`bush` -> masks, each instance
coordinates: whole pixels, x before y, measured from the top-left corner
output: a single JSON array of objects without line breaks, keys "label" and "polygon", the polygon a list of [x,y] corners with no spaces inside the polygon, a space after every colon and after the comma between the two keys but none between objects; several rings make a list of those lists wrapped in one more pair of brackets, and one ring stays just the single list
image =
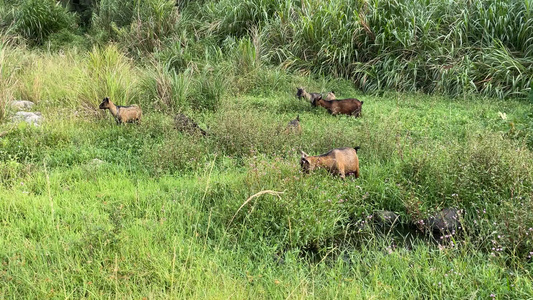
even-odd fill
[{"label": "bush", "polygon": [[84,50],[89,48],[89,44],[87,39],[80,35],[74,33],[68,29],[63,29],[59,31],[50,34],[46,43],[47,48],[54,52],[60,49],[64,49],[74,47]]},{"label": "bush", "polygon": [[69,30],[73,30],[76,23],[76,19],[74,14],[68,12],[60,3],[53,0],[23,0],[20,4],[15,6],[14,27],[15,31],[30,41],[30,43],[41,45],[48,38],[50,34],[58,32],[65,29]]},{"label": "bush", "polygon": [[190,104],[187,99],[192,91],[193,80],[192,76],[193,72],[189,69],[181,73],[179,73],[174,69],[169,70],[158,63],[153,63],[153,67],[149,71],[147,75],[143,79],[141,83],[142,98],[153,107],[159,110],[169,110],[173,112],[177,112],[181,110],[190,108]]},{"label": "bush", "polygon": [[178,13],[173,0],[156,0],[136,1],[114,0],[102,0],[97,4],[95,16],[93,22],[93,30],[96,34],[98,40],[105,42],[108,40],[119,41],[133,54],[144,54],[159,50],[164,40],[171,36],[174,31],[174,25],[178,20]]},{"label": "bush", "polygon": [[182,174],[186,172],[193,172],[203,167],[208,159],[210,152],[204,140],[199,135],[190,135],[186,133],[180,133],[175,129],[167,128],[173,135],[166,140],[157,144],[145,145],[143,152],[143,160],[151,173],[158,175],[169,173],[178,173]]},{"label": "bush", "polygon": [[135,70],[132,65],[130,60],[120,51],[116,45],[111,44],[106,47],[94,47],[88,56],[87,65],[88,70],[87,75],[92,84],[83,86],[82,95],[84,102],[95,107],[102,98],[107,96],[110,97],[111,101],[118,105],[127,105],[136,103],[137,101],[135,88],[137,79],[135,75]]},{"label": "bush", "polygon": [[122,42],[131,53],[139,54],[150,53],[160,49],[164,41],[174,34],[174,24],[178,22],[178,15],[174,0],[146,0],[138,2],[135,8],[136,13],[130,25],[129,29],[121,32],[120,37]]}]

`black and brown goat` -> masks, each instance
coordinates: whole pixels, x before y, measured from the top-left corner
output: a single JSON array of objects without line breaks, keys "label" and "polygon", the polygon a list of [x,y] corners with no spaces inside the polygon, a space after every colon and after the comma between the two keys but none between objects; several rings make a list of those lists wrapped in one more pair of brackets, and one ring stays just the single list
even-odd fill
[{"label": "black and brown goat", "polygon": [[361,115],[362,106],[364,101],[359,101],[358,99],[352,98],[337,100],[325,100],[321,98],[316,101],[316,106],[321,106],[327,109],[329,113],[333,115],[342,114],[351,115],[357,117]]},{"label": "black and brown goat", "polygon": [[319,93],[308,93],[303,87],[299,87],[298,89],[297,87],[297,92],[296,97],[298,97],[298,99],[301,99],[302,97],[306,99],[314,106],[316,106],[316,103],[317,99],[322,98],[322,95]]},{"label": "black and brown goat", "polygon": [[125,106],[118,106],[111,102],[107,96],[99,106],[99,109],[108,109],[114,117],[117,123],[117,124],[121,124],[135,122],[140,124],[142,115],[142,110],[139,106],[135,105]]},{"label": "black and brown goat", "polygon": [[296,118],[296,119],[289,121],[284,131],[284,133],[297,133],[297,134],[301,133],[302,129],[301,127],[299,115]]},{"label": "black and brown goat", "polygon": [[200,128],[198,124],[196,123],[190,118],[184,114],[180,113],[178,113],[174,118],[174,126],[177,130],[182,131],[188,132],[190,134],[199,133],[206,137],[207,133],[207,132],[201,128]]},{"label": "black and brown goat", "polygon": [[317,168],[324,168],[333,174],[338,174],[344,180],[346,175],[354,174],[355,178],[360,177],[359,161],[357,151],[360,147],[351,148],[345,147],[347,148],[335,148],[324,154],[316,156],[310,156],[302,151],[302,154],[300,162],[302,169],[306,174]]}]

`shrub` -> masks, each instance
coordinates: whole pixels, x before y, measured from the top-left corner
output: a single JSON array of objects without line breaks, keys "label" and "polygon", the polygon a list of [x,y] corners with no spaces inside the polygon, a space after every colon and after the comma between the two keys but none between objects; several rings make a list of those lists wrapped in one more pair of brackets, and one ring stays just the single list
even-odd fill
[{"label": "shrub", "polygon": [[92,83],[89,85],[85,84],[82,88],[82,94],[83,102],[95,107],[103,97],[108,96],[112,101],[118,105],[124,105],[133,104],[139,100],[135,97],[136,93],[135,85],[138,79],[135,75],[135,71],[130,60],[120,51],[116,45],[112,44],[106,47],[94,47],[88,56],[87,63],[87,76]]},{"label": "shrub", "polygon": [[71,30],[67,29],[62,29],[62,30],[50,34],[46,43],[47,48],[54,52],[60,49],[63,49],[71,47],[76,47],[83,50],[88,49],[89,44],[87,39],[80,35],[75,34]]},{"label": "shrub", "polygon": [[71,30],[75,27],[76,20],[74,14],[68,12],[60,3],[53,0],[25,0],[15,7],[14,26],[15,31],[22,35],[32,43],[37,44],[41,44],[47,39],[50,34],[66,29]]},{"label": "shrub", "polygon": [[174,33],[174,24],[178,22],[178,14],[174,0],[146,0],[137,2],[135,9],[135,13],[131,22],[129,29],[122,31],[120,37],[123,44],[133,53],[139,52],[142,53],[150,53],[155,51],[161,49],[162,43],[170,36]]},{"label": "shrub", "polygon": [[243,107],[239,108],[236,103],[232,110],[225,110],[217,117],[216,122],[217,126],[211,127],[217,147],[226,155],[241,157],[252,156],[259,153],[271,155],[285,153],[291,146],[291,139],[296,142],[302,138],[296,136],[292,136],[279,133],[285,128],[286,124],[280,122],[276,126],[271,116],[255,113]]},{"label": "shrub", "polygon": [[216,111],[222,99],[227,93],[227,91],[230,86],[230,79],[224,69],[219,67],[216,69],[208,65],[195,77],[192,91],[189,96],[189,101],[193,109]]},{"label": "shrub", "polygon": [[177,112],[181,110],[190,108],[190,103],[187,101],[192,91],[193,79],[193,74],[192,70],[188,69],[181,73],[179,73],[174,69],[169,70],[155,61],[149,71],[143,79],[141,83],[142,98],[153,107],[160,110],[169,110],[173,112]]},{"label": "shrub", "polygon": [[157,0],[135,1],[113,0],[103,0],[97,3],[95,16],[93,22],[93,31],[98,35],[97,38],[103,42],[110,40],[120,42],[133,54],[145,54],[160,49],[162,42],[174,33],[174,25],[178,20],[178,13],[174,0]]},{"label": "shrub", "polygon": [[142,152],[143,161],[150,172],[157,175],[171,173],[178,173],[182,174],[186,172],[193,172],[203,167],[208,159],[210,152],[205,141],[196,135],[190,135],[186,133],[181,133],[174,129],[166,128],[173,134],[168,139],[156,144],[145,145]]}]

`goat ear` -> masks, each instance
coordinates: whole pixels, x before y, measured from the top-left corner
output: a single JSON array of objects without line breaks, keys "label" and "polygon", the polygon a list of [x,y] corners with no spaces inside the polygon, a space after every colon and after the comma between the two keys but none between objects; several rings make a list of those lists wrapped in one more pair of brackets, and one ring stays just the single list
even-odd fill
[{"label": "goat ear", "polygon": [[309,155],[302,150],[301,149],[302,158],[305,158],[309,156]]},{"label": "goat ear", "polygon": [[296,120],[299,121],[300,121],[299,115],[298,114]]},{"label": "goat ear", "polygon": [[109,97],[105,97],[103,100],[106,102],[109,102]]}]

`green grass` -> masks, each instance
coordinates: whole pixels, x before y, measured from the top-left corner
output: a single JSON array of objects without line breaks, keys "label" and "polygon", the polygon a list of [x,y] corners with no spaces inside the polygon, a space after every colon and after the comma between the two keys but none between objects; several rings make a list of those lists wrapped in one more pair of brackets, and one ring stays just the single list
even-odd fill
[{"label": "green grass", "polygon": [[[529,231],[533,172],[530,162],[533,156],[527,144],[528,131],[512,132],[528,121],[529,103],[478,98],[456,99],[409,94],[386,93],[382,96],[365,96],[346,88],[337,92],[340,97],[356,96],[364,100],[363,118],[334,117],[295,98],[293,89],[270,96],[239,96],[223,99],[216,111],[206,110],[189,112],[209,134],[206,138],[174,131],[170,114],[145,108],[143,125],[116,126],[109,114],[93,114],[89,108],[74,114],[72,109],[57,109],[55,101],[37,103],[47,120],[41,127],[0,125],[10,131],[0,142],[1,179],[0,204],[2,222],[0,243],[2,298],[112,298],[399,298],[491,298],[525,298],[533,296],[529,258],[533,232]],[[422,237],[408,244],[396,235],[382,236],[363,223],[374,210],[395,210],[405,220],[418,220],[441,208],[452,206],[466,209],[466,236],[457,237],[455,245],[439,246]],[[307,176],[299,172],[299,149],[315,155],[335,147],[360,145],[361,179],[343,181],[322,171]],[[302,121],[302,135],[277,134],[298,113]],[[283,191],[279,198],[268,194],[253,199],[239,211],[239,207],[252,195],[263,190]],[[94,157],[104,161],[100,164],[93,162]],[[498,112],[507,114],[504,121]]]},{"label": "green grass", "polygon": [[[367,71],[377,76],[366,82],[378,92],[370,95],[356,88],[361,82],[339,79],[362,65],[338,69],[352,58],[341,55],[343,37],[329,39],[328,31],[314,31],[342,25],[327,21],[347,19],[323,17],[341,13],[351,1],[304,3],[299,7],[284,1],[244,2],[237,6],[231,1],[180,4],[180,15],[165,10],[173,1],[146,1],[142,16],[137,3],[120,10],[120,1],[102,1],[88,33],[92,49],[72,45],[58,52],[51,43],[48,49],[27,49],[20,38],[3,34],[0,43],[0,293],[1,299],[84,298],[252,298],[276,299],[289,298],[391,298],[480,298],[523,299],[533,297],[531,256],[533,251],[533,118],[530,100],[509,98],[529,92],[521,86],[529,81],[527,64],[517,52],[528,55],[529,43],[509,33],[505,17],[487,25],[500,31],[504,43],[486,53],[484,66],[465,59],[471,68],[484,67],[501,82],[487,87],[476,86],[476,92],[508,99],[496,99],[458,91],[471,90],[479,75],[455,71],[454,80],[433,81],[411,64],[406,69],[394,59],[398,43],[413,43],[419,29],[434,30],[432,16],[446,7],[430,1],[431,11],[419,3],[411,13],[403,3],[377,0],[367,12],[374,22],[411,28],[402,35],[379,33],[393,44],[383,44],[378,65]],[[308,175],[299,171],[300,150],[312,155],[347,146],[360,146],[361,178],[343,181],[320,170]],[[448,206],[464,209],[463,232],[441,243],[409,226]],[[294,96],[299,85],[313,92],[334,90],[338,98],[356,97],[364,101],[361,118],[334,116]],[[144,111],[142,125],[117,126],[110,113],[96,109],[104,96],[121,105],[138,104]],[[46,119],[40,127],[11,124],[9,101],[15,99],[33,100]],[[376,210],[393,210],[405,225],[394,232],[380,231],[370,217]],[[173,126],[173,114],[186,113],[208,132],[207,137],[177,131]],[[414,25],[393,14],[389,19],[374,12],[387,4],[389,9],[426,17]],[[282,133],[287,123],[299,114],[304,132],[298,135]],[[278,51],[270,47],[294,34],[299,36]],[[392,92],[388,89],[432,92],[436,95]],[[256,24],[249,32],[231,24]],[[14,12],[0,1],[0,15]],[[519,71],[517,75],[505,75],[505,68]],[[195,11],[206,19],[190,19]],[[327,73],[328,77],[313,75],[311,71]],[[451,91],[459,97],[441,96]],[[439,57],[424,51],[424,57]]]},{"label": "green grass", "polygon": [[466,242],[459,247],[440,250],[424,243],[417,244],[413,249],[394,248],[385,240],[370,240],[357,249],[330,248],[320,260],[308,261],[295,248],[280,255],[284,261],[280,265],[274,257],[276,250],[270,241],[264,240],[258,231],[253,237],[238,237],[226,231],[212,202],[243,201],[234,197],[234,190],[216,190],[221,185],[242,186],[240,173],[209,173],[209,166],[198,176],[166,176],[155,179],[122,171],[117,167],[81,165],[68,170],[50,171],[48,185],[47,173],[32,176],[11,189],[1,192],[2,202],[2,298],[87,297],[210,298],[238,297],[265,298],[349,298],[353,297],[404,298],[436,297],[443,298],[487,297],[492,293],[501,298],[529,297],[533,291],[527,269],[509,270],[503,266],[504,260],[476,250]]}]

